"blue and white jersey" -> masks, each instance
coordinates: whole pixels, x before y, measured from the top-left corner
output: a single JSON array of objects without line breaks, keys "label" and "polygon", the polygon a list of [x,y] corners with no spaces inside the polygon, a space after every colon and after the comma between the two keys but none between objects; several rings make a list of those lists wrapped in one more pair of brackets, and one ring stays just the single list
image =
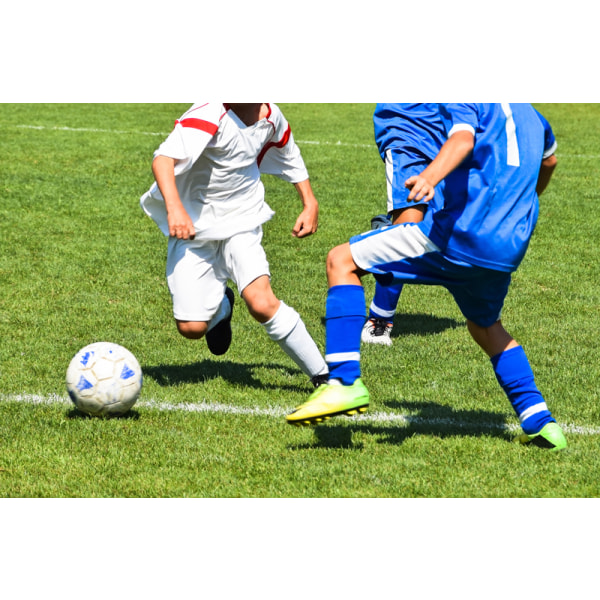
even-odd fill
[{"label": "blue and white jersey", "polygon": [[545,128],[535,109],[530,104],[440,104],[440,112],[449,138],[455,131],[466,130],[474,134],[474,147],[471,155],[454,171],[445,178],[444,207],[437,211],[428,213],[428,236],[447,256],[489,269],[508,272],[516,270],[525,253],[537,221],[539,207],[536,186],[545,148]]},{"label": "blue and white jersey", "polygon": [[446,134],[437,103],[381,103],[376,105],[373,118],[375,139],[381,158],[385,161],[385,152],[390,149],[400,149],[407,153],[422,156],[430,161],[435,158],[441,147],[446,140]]}]

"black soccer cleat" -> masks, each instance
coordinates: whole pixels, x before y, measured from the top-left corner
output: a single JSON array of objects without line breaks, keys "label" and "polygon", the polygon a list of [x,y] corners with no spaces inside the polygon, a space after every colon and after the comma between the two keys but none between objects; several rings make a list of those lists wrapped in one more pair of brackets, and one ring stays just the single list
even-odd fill
[{"label": "black soccer cleat", "polygon": [[329,372],[326,372],[328,373],[313,376],[311,379],[311,382],[316,390],[319,386],[326,383],[329,379]]},{"label": "black soccer cleat", "polygon": [[233,312],[234,300],[234,293],[228,286],[225,291],[225,294],[229,301],[231,308],[229,315],[221,321],[205,335],[208,348],[213,355],[222,355],[226,353],[231,344],[232,338],[231,321]]}]

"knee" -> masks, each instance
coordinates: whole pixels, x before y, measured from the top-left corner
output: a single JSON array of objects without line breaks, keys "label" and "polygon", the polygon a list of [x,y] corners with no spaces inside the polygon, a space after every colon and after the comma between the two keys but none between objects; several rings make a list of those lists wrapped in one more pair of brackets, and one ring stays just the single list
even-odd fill
[{"label": "knee", "polygon": [[280,302],[271,291],[271,294],[257,295],[253,295],[248,298],[244,297],[245,302],[252,317],[260,323],[265,323],[273,317],[279,308]]},{"label": "knee", "polygon": [[517,346],[518,344],[504,328],[500,320],[497,321],[490,326],[485,327],[477,325],[473,321],[467,320],[467,327],[470,334],[475,341],[484,351],[490,358],[500,353]]},{"label": "knee", "polygon": [[250,284],[242,291],[241,295],[252,317],[260,323],[264,323],[272,318],[280,306],[280,302],[275,295],[272,290],[269,277],[264,276],[257,279]]},{"label": "knee", "polygon": [[338,272],[342,267],[344,263],[344,245],[340,245],[342,246],[337,246],[331,249],[328,253],[326,261],[326,268],[328,274]]},{"label": "knee", "polygon": [[207,327],[207,323],[203,322],[186,321],[182,321],[176,320],[177,329],[182,336],[188,339],[201,339],[206,333]]},{"label": "knee", "polygon": [[335,247],[329,251],[326,261],[326,268],[328,279],[332,281],[344,280],[354,274],[359,275],[359,270],[353,259],[349,242]]}]

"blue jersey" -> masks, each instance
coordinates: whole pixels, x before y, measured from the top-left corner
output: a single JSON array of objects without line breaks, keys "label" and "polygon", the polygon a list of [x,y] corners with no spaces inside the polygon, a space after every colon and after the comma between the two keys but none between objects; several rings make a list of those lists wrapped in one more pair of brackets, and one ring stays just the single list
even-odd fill
[{"label": "blue jersey", "polygon": [[438,104],[426,103],[417,104],[395,103],[376,104],[373,118],[375,139],[381,157],[385,160],[385,152],[389,149],[399,149],[409,154],[426,159],[428,162],[434,159],[446,139],[444,126],[439,114]]},{"label": "blue jersey", "polygon": [[448,256],[478,266],[499,271],[512,272],[518,267],[525,253],[537,221],[538,205],[536,186],[545,148],[545,128],[536,111],[528,104],[449,104],[439,105],[449,138],[457,130],[468,130],[474,134],[474,147],[470,156],[454,171],[445,178],[444,208],[428,214],[430,239]]}]

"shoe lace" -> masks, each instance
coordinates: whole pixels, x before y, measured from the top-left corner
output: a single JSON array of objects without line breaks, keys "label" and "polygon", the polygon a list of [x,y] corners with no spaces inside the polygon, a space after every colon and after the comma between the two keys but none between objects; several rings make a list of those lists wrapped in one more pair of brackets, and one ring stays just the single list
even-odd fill
[{"label": "shoe lace", "polygon": [[373,321],[372,336],[383,336],[388,326],[388,322],[384,319],[374,319]]}]

